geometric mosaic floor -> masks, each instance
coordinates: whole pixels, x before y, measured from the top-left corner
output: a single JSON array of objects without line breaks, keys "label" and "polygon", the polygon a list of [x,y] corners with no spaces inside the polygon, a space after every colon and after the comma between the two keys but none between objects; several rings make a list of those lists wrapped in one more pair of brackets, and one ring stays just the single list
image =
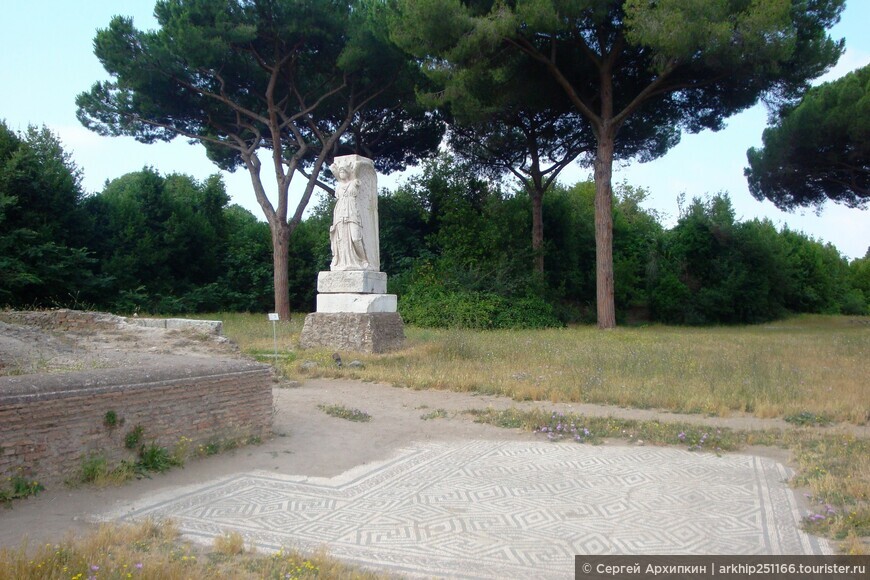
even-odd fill
[{"label": "geometric mosaic floor", "polygon": [[800,517],[794,495],[785,482],[792,476],[788,469],[772,459],[732,454],[717,456],[669,448],[594,446],[569,443],[472,441],[423,443],[407,448],[387,462],[365,465],[331,479],[284,476],[263,472],[240,475],[196,487],[126,513],[124,519],[172,517],[186,536],[203,541],[233,529],[264,550],[290,546],[309,551],[324,546],[339,559],[408,576],[487,578],[526,577],[572,578],[574,554],[831,554],[828,542],[804,534],[799,528]]}]

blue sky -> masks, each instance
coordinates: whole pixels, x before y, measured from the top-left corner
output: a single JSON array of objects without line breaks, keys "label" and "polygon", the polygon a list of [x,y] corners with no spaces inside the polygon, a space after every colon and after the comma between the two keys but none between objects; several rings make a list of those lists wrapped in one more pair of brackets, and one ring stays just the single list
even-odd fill
[{"label": "blue sky", "polygon": [[[33,0],[6,4],[0,39],[0,63],[5,81],[0,96],[0,117],[14,130],[24,130],[29,124],[46,125],[58,135],[78,166],[83,170],[83,186],[87,192],[100,192],[105,181],[149,165],[163,173],[182,172],[201,180],[219,170],[207,160],[204,149],[180,139],[164,144],[142,145],[129,138],[103,138],[81,127],[75,116],[75,95],[88,89],[94,81],[108,78],[91,50],[95,30],[106,27],[114,14],[132,16],[138,28],[154,28],[153,0],[89,0],[83,3],[66,0]],[[688,198],[728,191],[739,219],[765,218],[833,244],[848,258],[863,257],[870,246],[870,210],[859,210],[828,203],[818,215],[813,209],[789,213],[780,212],[769,202],[757,202],[749,193],[743,173],[747,148],[760,145],[767,118],[765,108],[758,106],[730,119],[725,130],[683,136],[681,143],[661,159],[645,164],[633,164],[615,169],[614,180],[648,188],[651,194],[646,206],[664,214],[669,225],[678,217],[677,197],[684,192]],[[870,1],[848,0],[841,22],[830,33],[836,38],[846,38],[847,51],[836,68],[819,80],[830,80],[870,63],[870,34],[866,34],[870,16]],[[263,219],[246,173],[223,174],[231,199]],[[588,178],[591,170],[574,165],[563,172],[562,181],[569,184]],[[378,185],[392,187],[407,176],[382,176]],[[291,196],[302,189],[291,187]]]}]

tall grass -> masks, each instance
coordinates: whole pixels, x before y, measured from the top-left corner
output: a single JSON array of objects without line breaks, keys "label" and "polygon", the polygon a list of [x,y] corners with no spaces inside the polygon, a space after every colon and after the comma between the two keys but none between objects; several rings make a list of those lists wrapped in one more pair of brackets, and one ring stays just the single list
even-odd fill
[{"label": "tall grass", "polygon": [[143,578],[167,580],[183,580],[191,578],[235,579],[291,578],[295,579],[322,578],[372,579],[386,577],[343,564],[323,553],[306,556],[282,549],[270,555],[259,554],[254,550],[244,548],[243,539],[236,533],[217,537],[212,547],[195,546],[182,542],[178,531],[171,521],[159,522],[145,521],[137,524],[105,524],[95,532],[82,538],[71,538],[60,543],[14,549],[0,548],[0,578],[20,580],[84,580],[88,578]]},{"label": "tall grass", "polygon": [[[802,316],[759,326],[700,328],[657,326],[600,331],[591,327],[519,331],[430,330],[406,327],[407,349],[384,355],[353,355],[365,362],[365,369],[336,369],[325,350],[291,354],[301,329],[302,315],[279,328],[279,368],[290,376],[300,375],[300,361],[307,358],[322,363],[313,373],[325,376],[351,376],[417,388],[429,388],[501,394],[519,400],[549,400],[555,402],[584,402],[725,416],[740,411],[760,417],[782,417],[808,412],[834,420],[863,424],[870,419],[870,322],[865,318],[826,316]],[[272,352],[272,330],[264,315],[212,315],[224,318],[226,335],[239,343],[244,351],[255,354]]]}]

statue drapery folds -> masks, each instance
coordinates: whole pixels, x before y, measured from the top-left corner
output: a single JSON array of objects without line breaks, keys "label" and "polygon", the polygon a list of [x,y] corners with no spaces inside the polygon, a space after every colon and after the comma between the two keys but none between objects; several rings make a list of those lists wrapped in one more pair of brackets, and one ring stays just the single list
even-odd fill
[{"label": "statue drapery folds", "polygon": [[337,180],[336,193],[337,200],[330,229],[330,240],[333,257],[330,267],[330,271],[370,270],[379,272],[379,239],[377,205],[377,179],[372,160],[356,155],[336,157],[330,168]]}]

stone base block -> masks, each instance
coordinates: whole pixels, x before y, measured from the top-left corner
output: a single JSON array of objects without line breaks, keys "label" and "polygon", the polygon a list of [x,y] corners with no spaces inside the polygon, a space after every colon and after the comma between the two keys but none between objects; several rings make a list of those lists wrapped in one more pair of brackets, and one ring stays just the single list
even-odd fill
[{"label": "stone base block", "polygon": [[403,321],[398,313],[328,313],[316,312],[306,316],[299,342],[300,348],[311,348],[326,347],[339,351],[349,351],[378,353],[399,349],[403,346],[404,336]]},{"label": "stone base block", "polygon": [[387,274],[383,272],[365,271],[321,271],[318,276],[317,289],[318,293],[354,293],[377,294],[387,294]]},{"label": "stone base block", "polygon": [[316,309],[318,313],[397,313],[397,296],[392,294],[362,294],[343,293],[339,294],[317,294]]}]

